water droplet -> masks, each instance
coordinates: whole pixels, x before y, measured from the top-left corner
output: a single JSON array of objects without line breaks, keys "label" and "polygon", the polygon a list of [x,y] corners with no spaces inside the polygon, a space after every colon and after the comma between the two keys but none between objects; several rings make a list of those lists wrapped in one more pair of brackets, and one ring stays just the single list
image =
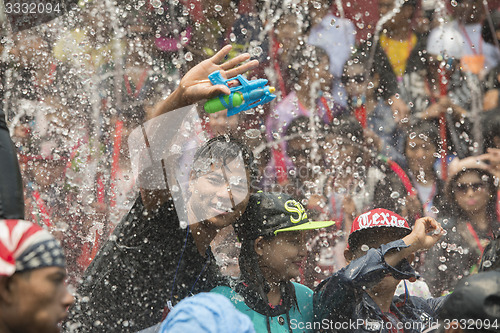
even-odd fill
[{"label": "water droplet", "polygon": [[174,186],[170,186],[172,187],[170,188],[172,192],[178,192],[180,188],[176,185],[172,185]]},{"label": "water droplet", "polygon": [[396,192],[392,192],[390,196],[391,198],[396,199],[400,197],[400,196],[399,192],[395,191]]},{"label": "water droplet", "polygon": [[458,3],[456,0],[451,0],[451,2],[450,2],[453,7],[457,7]]},{"label": "water droplet", "polygon": [[439,209],[437,207],[433,206],[430,208],[430,210],[433,214],[437,214],[439,213]]},{"label": "water droplet", "polygon": [[156,9],[158,9],[161,5],[162,1],[161,3],[161,0],[151,0],[150,4],[152,4],[150,5]]},{"label": "water droplet", "polygon": [[274,134],[272,135],[274,139],[279,140],[280,138],[280,134],[275,132],[276,133],[272,133]]},{"label": "water droplet", "polygon": [[222,6],[218,4],[219,5],[215,5],[214,9],[218,12],[222,11]]},{"label": "water droplet", "polygon": [[321,273],[322,270],[321,269],[319,266],[316,266],[314,270],[318,273]]},{"label": "water droplet", "polygon": [[374,83],[370,81],[368,84],[367,88],[369,89],[373,89],[374,87]]},{"label": "water droplet", "polygon": [[237,185],[241,183],[243,179],[241,178],[243,177],[237,176],[231,176],[229,180],[229,183],[232,185]]},{"label": "water droplet", "polygon": [[181,228],[182,229],[186,229],[188,225],[189,224],[185,221],[181,221],[180,220],[179,225]]},{"label": "water droplet", "polygon": [[439,260],[441,263],[445,263],[447,259],[445,258],[447,257],[441,256],[440,255]]},{"label": "water droplet", "polygon": [[251,50],[251,55],[255,57],[259,57],[263,52],[262,48],[260,47],[256,47]]},{"label": "water droplet", "polygon": [[254,139],[258,138],[261,134],[260,130],[258,129],[249,129],[245,131],[245,135],[249,138]]},{"label": "water droplet", "polygon": [[444,264],[441,265],[440,266],[439,264],[438,269],[442,271],[446,271],[447,270],[447,266]]},{"label": "water droplet", "polygon": [[321,169],[320,166],[317,165],[313,167],[313,172],[315,173],[319,173]]},{"label": "water droplet", "polygon": [[485,260],[483,263],[483,267],[487,268],[492,266],[492,264],[490,260]]},{"label": "water droplet", "polygon": [[361,249],[363,252],[367,252],[369,250],[369,246],[365,244],[364,243],[361,247]]},{"label": "water droplet", "polygon": [[182,149],[179,145],[175,144],[173,144],[170,148],[170,152],[175,154],[179,154],[180,153]]},{"label": "water droplet", "polygon": [[187,61],[191,61],[193,60],[193,56],[191,52],[187,52],[184,56],[185,60]]}]

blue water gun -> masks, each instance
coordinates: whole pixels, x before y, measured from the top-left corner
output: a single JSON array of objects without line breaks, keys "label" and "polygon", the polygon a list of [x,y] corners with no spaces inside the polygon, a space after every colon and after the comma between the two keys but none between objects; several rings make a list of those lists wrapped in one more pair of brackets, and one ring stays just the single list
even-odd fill
[{"label": "blue water gun", "polygon": [[226,79],[223,78],[219,70],[210,74],[208,77],[210,81],[213,85],[217,85],[221,84],[229,87],[228,82],[231,81],[238,80],[240,85],[230,88],[231,93],[227,95],[222,94],[214,98],[209,100],[205,103],[204,108],[207,113],[212,113],[227,109],[227,116],[231,116],[254,107],[267,103],[276,98],[275,92],[275,88],[271,86],[266,86],[268,80],[264,79],[248,80],[240,74],[236,78]]}]

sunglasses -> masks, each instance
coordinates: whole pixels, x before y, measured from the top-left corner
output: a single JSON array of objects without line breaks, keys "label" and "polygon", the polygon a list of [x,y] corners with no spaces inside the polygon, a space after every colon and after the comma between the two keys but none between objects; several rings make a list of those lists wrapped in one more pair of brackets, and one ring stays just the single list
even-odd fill
[{"label": "sunglasses", "polygon": [[475,192],[476,191],[481,191],[485,189],[486,188],[486,184],[482,183],[457,183],[455,186],[455,190],[462,193],[466,193],[469,189],[471,189]]},{"label": "sunglasses", "polygon": [[365,75],[361,74],[357,74],[359,75],[354,75],[348,76],[346,75],[342,77],[342,80],[344,84],[351,83],[361,83],[365,82],[366,78]]}]

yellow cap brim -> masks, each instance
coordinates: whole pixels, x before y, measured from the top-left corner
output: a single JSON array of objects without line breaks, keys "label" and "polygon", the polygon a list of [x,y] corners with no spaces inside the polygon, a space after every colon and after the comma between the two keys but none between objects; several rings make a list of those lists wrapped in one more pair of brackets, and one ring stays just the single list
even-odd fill
[{"label": "yellow cap brim", "polygon": [[333,221],[310,221],[305,223],[285,228],[274,231],[275,236],[278,232],[292,231],[296,231],[307,230],[318,229],[328,227],[333,225],[337,222]]}]

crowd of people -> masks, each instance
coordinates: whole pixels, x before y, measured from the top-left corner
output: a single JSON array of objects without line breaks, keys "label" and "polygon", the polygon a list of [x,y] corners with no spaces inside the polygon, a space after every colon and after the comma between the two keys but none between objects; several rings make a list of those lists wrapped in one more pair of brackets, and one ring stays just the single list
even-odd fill
[{"label": "crowd of people", "polygon": [[[499,234],[500,124],[500,14],[477,0],[460,0],[430,8],[417,0],[379,0],[376,4],[380,17],[365,39],[356,37],[364,28],[344,16],[340,4],[329,0],[307,1],[203,1],[197,4],[180,1],[125,1],[116,5],[97,0],[81,2],[71,13],[38,27],[13,33],[4,21],[0,46],[0,108],[5,116],[0,125],[3,134],[9,133],[15,148],[0,166],[5,179],[0,189],[0,217],[30,220],[60,241],[66,257],[67,280],[75,294],[75,301],[64,294],[64,306],[72,305],[63,329],[68,332],[136,332],[144,329],[173,331],[175,305],[189,296],[210,291],[226,296],[238,310],[249,315],[256,332],[298,332],[316,330],[305,323],[364,321],[363,328],[323,327],[324,331],[371,331],[370,322],[421,323],[428,329],[443,309],[453,319],[450,293],[479,272],[495,268],[496,257],[491,250]],[[218,69],[229,79],[243,73],[248,79],[265,78],[276,88],[276,100],[229,117],[226,111],[205,113],[203,101],[230,92],[229,87],[210,83],[207,76]],[[10,281],[14,273],[0,271],[0,281]],[[234,318],[246,327],[245,318]]]}]

